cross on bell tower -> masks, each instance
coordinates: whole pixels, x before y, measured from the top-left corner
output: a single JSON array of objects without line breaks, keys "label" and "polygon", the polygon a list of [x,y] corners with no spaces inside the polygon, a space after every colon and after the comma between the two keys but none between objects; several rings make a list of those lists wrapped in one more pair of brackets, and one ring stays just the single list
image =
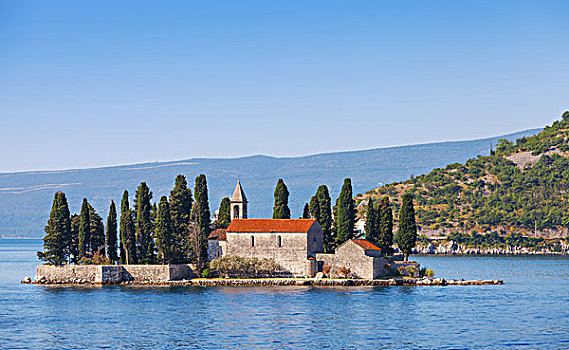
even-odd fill
[{"label": "cross on bell tower", "polygon": [[231,220],[236,219],[247,219],[247,204],[248,202],[242,187],[238,179],[237,184],[230,201],[230,206]]}]

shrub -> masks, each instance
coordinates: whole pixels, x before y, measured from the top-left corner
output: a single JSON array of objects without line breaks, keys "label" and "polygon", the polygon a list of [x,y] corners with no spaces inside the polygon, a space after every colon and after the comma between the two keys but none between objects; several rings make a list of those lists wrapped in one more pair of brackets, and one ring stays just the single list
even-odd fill
[{"label": "shrub", "polygon": [[201,275],[202,275],[203,278],[209,278],[210,276],[210,270],[207,268],[203,270]]},{"label": "shrub", "polygon": [[434,271],[430,268],[421,267],[419,271],[419,276],[422,277],[434,277]]},{"label": "shrub", "polygon": [[418,267],[414,265],[407,265],[405,266],[400,266],[397,268],[397,272],[400,276],[404,276],[413,277],[420,275],[420,271]]},{"label": "shrub", "polygon": [[408,265],[410,266],[405,267],[405,271],[407,272],[410,277],[413,277],[419,273],[419,271],[417,267],[413,265]]},{"label": "shrub", "polygon": [[351,274],[351,269],[347,267],[340,267],[338,270],[338,277],[341,278],[348,278]]},{"label": "shrub", "polygon": [[98,253],[93,254],[89,252],[88,251],[87,256],[81,258],[78,262],[79,265],[111,265],[111,263],[109,259],[105,256],[101,255]]},{"label": "shrub", "polygon": [[221,277],[244,278],[259,277],[272,277],[279,271],[280,267],[273,259],[261,258],[263,259],[253,258],[248,258],[236,256],[224,256],[224,257],[211,261],[210,264],[209,273]]}]

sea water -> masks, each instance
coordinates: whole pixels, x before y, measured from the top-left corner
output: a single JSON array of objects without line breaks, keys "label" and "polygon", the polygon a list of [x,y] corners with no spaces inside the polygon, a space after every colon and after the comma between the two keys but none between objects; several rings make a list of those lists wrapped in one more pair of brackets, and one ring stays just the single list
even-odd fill
[{"label": "sea water", "polygon": [[35,252],[42,247],[40,240],[0,240],[0,349],[217,349],[221,348],[242,349],[292,348],[315,349],[569,349],[569,258],[557,256],[411,256],[425,266],[433,268],[438,277],[474,279],[503,279],[505,285],[469,286],[323,287],[199,287],[83,286],[63,287],[19,284],[26,275],[33,277],[37,261]]}]

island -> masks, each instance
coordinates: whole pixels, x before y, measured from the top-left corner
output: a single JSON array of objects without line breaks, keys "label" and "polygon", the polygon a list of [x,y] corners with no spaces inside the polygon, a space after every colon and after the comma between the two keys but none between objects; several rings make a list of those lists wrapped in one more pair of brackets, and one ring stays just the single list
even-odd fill
[{"label": "island", "polygon": [[223,286],[268,285],[283,286],[292,285],[333,286],[464,285],[503,284],[501,280],[466,281],[435,278],[432,269],[423,268],[416,262],[407,259],[417,241],[417,232],[412,195],[404,197],[399,219],[397,234],[398,247],[393,249],[393,221],[389,203],[384,202],[377,213],[369,212],[367,235],[357,235],[354,229],[355,211],[350,179],[346,179],[332,217],[329,197],[326,187],[320,187],[305,211],[303,218],[291,219],[288,207],[288,191],[283,180],[279,179],[275,192],[275,215],[269,219],[248,219],[248,199],[239,180],[230,199],[225,197],[211,224],[205,175],[198,176],[194,193],[197,200],[192,200],[185,178],[180,174],[169,199],[162,197],[157,207],[150,205],[151,193],[145,183],[141,184],[135,196],[135,210],[129,209],[128,192],[124,193],[121,208],[121,227],[120,250],[117,246],[117,213],[112,201],[105,231],[100,217],[85,199],[79,215],[70,216],[65,194],[56,192],[44,240],[45,251],[38,252],[38,257],[48,263],[37,267],[35,278],[26,277],[22,283],[49,284],[83,284],[180,285]]}]

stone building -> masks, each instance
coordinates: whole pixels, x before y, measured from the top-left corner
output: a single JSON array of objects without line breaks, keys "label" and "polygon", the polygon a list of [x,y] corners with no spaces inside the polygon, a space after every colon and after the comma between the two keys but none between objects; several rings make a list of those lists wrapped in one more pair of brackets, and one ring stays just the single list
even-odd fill
[{"label": "stone building", "polygon": [[339,269],[343,267],[349,268],[352,274],[359,278],[372,279],[389,275],[389,260],[383,257],[381,249],[368,241],[363,239],[351,239],[342,244],[336,249],[334,254],[316,254],[316,259],[318,262],[318,270],[322,271],[324,266],[329,266],[331,275],[336,275]]},{"label": "stone building", "polygon": [[296,276],[314,276],[316,272],[316,254],[323,252],[323,232],[317,221],[313,219],[234,219],[226,231],[226,251],[223,255],[264,258],[272,258],[278,263],[283,272]]}]

